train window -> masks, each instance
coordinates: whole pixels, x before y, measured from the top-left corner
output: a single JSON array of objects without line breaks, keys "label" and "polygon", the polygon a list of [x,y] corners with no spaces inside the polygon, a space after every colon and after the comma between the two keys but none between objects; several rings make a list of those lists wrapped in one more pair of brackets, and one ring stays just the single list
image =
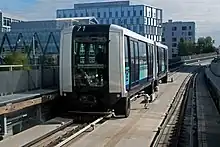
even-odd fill
[{"label": "train window", "polygon": [[153,48],[152,44],[149,44],[148,47],[148,61],[149,65],[148,68],[149,66],[148,70],[149,76],[147,77],[151,78],[153,75]]},{"label": "train window", "polygon": [[124,36],[124,46],[125,60],[125,67],[129,67],[128,60],[128,37],[126,36]]},{"label": "train window", "polygon": [[140,73],[139,72],[140,78],[140,80],[147,78],[147,62],[146,58],[147,60],[146,55],[146,44],[143,42],[139,42],[139,63],[140,61],[139,65]]},{"label": "train window", "polygon": [[90,41],[90,42],[77,41],[76,43],[75,41],[76,55],[75,53],[76,74],[74,75],[76,80],[76,84],[82,86],[87,86],[85,85],[94,86],[104,86],[104,82],[108,80],[107,73],[106,75],[107,55],[106,51],[107,45],[107,43],[95,42]]},{"label": "train window", "polygon": [[125,60],[125,76],[126,86],[126,90],[130,89],[129,88],[129,83],[130,79],[129,81],[130,77],[129,73],[130,71],[129,63],[128,48],[128,37],[126,36],[124,36],[124,46]]},{"label": "train window", "polygon": [[140,70],[139,65],[139,53],[138,42],[135,41],[134,43],[135,53],[135,81],[138,82],[139,80],[139,74]]},{"label": "train window", "polygon": [[130,40],[130,61],[131,65],[130,68],[131,72],[130,70],[131,76],[131,83],[132,85],[135,81],[135,63],[136,65],[135,60],[135,53],[134,42]]}]

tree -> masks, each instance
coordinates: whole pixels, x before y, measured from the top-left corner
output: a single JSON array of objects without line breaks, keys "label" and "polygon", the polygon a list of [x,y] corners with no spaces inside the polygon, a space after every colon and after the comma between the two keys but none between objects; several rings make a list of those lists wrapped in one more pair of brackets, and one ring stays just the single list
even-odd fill
[{"label": "tree", "polygon": [[197,47],[200,51],[200,53],[208,53],[216,51],[215,50],[214,43],[215,41],[209,36],[205,37],[202,37],[198,38],[197,45]]},{"label": "tree", "polygon": [[181,37],[179,44],[178,42],[179,56],[185,56],[187,53],[187,51],[184,39],[182,38]]},{"label": "tree", "polygon": [[[28,63],[28,58],[27,54],[19,52],[13,52],[10,54],[6,55],[6,57],[4,59],[5,64],[8,65],[27,65]],[[24,67],[23,69],[30,69],[30,67]],[[17,69],[21,69],[22,68],[15,68]]]},{"label": "tree", "polygon": [[186,56],[194,54],[206,53],[215,52],[214,41],[210,36],[206,36],[208,37],[202,37],[198,38],[197,43],[195,43],[191,41],[186,41],[182,38],[181,38],[179,43],[178,46],[179,52],[179,56]]}]

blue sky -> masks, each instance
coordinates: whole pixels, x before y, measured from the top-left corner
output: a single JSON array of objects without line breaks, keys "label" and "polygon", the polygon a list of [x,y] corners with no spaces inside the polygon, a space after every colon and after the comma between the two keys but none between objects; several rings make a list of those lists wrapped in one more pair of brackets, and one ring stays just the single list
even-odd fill
[{"label": "blue sky", "polygon": [[[155,6],[163,9],[163,21],[167,21],[168,19],[179,20],[187,21],[187,20],[191,21],[195,21],[197,29],[196,32],[196,36],[205,36],[210,35],[215,39],[217,44],[220,44],[220,21],[219,17],[220,9],[219,11],[220,5],[220,0],[129,0],[134,4],[139,4],[143,3],[149,5]],[[1,3],[0,8],[2,11],[20,16],[29,20],[40,19],[50,19],[55,18],[56,9],[61,8],[72,8],[75,3],[92,2],[97,1],[110,1],[108,0],[2,0]]]}]

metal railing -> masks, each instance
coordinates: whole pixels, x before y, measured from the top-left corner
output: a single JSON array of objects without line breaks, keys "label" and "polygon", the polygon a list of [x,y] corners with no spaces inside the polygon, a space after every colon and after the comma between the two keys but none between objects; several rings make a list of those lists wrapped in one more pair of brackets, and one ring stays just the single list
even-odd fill
[{"label": "metal railing", "polygon": [[31,65],[0,65],[0,95],[5,95],[10,94],[27,91],[36,89],[47,88],[58,88],[59,78],[59,70],[58,66],[51,66]]}]

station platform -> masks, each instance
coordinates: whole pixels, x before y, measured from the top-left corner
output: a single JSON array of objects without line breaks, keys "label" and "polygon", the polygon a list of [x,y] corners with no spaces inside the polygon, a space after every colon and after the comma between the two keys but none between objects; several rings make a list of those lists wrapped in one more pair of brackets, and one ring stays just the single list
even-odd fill
[{"label": "station platform", "polygon": [[0,142],[0,147],[21,147],[32,141],[33,141],[38,138],[44,135],[45,135],[50,132],[55,130],[61,126],[71,122],[73,120],[69,119],[60,118],[56,118],[51,120],[50,120],[41,125],[38,125],[20,133],[13,136],[11,136],[1,141]]},{"label": "station platform", "polygon": [[177,79],[172,83],[163,84],[159,85],[159,90],[158,97],[153,103],[149,105],[149,109],[145,109],[141,102],[143,99],[141,98],[133,102],[131,108],[131,113],[129,117],[125,119],[111,119],[99,126],[93,131],[78,139],[68,146],[73,147],[126,147],[135,147],[133,146],[142,147],[150,146],[157,131],[165,116],[165,114],[168,110],[171,103],[184,79],[186,78],[189,73],[185,72],[186,73],[178,73],[179,75]]},{"label": "station platform", "polygon": [[55,98],[56,94],[58,94],[58,90],[56,89],[39,89],[37,90],[29,91],[21,93],[12,94],[10,95],[0,96],[0,115],[8,113],[19,110],[24,108],[42,103]]}]

